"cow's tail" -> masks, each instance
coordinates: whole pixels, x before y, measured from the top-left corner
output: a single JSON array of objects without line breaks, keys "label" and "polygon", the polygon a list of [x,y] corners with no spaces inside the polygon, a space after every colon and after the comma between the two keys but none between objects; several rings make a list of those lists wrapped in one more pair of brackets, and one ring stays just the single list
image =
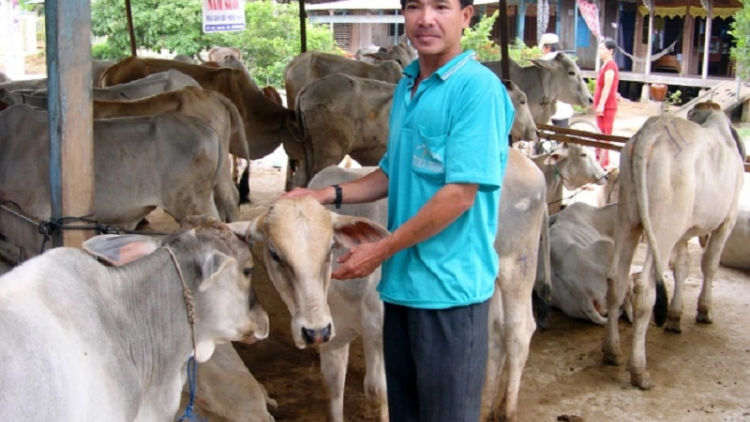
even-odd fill
[{"label": "cow's tail", "polygon": [[537,282],[534,290],[537,296],[537,300],[534,307],[535,309],[537,323],[539,327],[545,330],[549,328],[548,318],[551,305],[551,270],[549,232],[549,219],[548,208],[545,204],[542,220],[542,227],[538,259],[542,259],[543,278],[539,281],[539,273],[537,276]]},{"label": "cow's tail", "polygon": [[660,256],[656,237],[654,233],[649,214],[648,188],[646,178],[646,155],[648,150],[652,149],[659,135],[653,131],[641,131],[641,135],[637,137],[633,150],[632,170],[634,178],[636,194],[636,202],[639,216],[647,238],[651,255],[654,265],[656,293],[656,301],[654,305],[654,320],[657,326],[662,326],[666,322],[668,313],[668,299],[663,277],[664,271],[663,262]]}]

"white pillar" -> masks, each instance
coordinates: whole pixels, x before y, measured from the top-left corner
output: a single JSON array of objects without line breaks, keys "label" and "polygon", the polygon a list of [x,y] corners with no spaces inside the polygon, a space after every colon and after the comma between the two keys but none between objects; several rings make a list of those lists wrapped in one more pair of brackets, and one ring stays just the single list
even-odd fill
[{"label": "white pillar", "polygon": [[653,45],[654,16],[655,2],[652,0],[650,0],[648,39],[647,42],[647,51],[645,69],[645,75],[649,75],[651,71],[651,60]]},{"label": "white pillar", "polygon": [[24,58],[21,47],[20,12],[20,7],[17,0],[1,0],[2,4],[0,16],[0,39],[4,40],[3,47],[6,67],[5,74],[12,79],[22,79],[25,73],[24,64]]},{"label": "white pillar", "polygon": [[707,79],[708,73],[708,69],[710,49],[710,44],[712,27],[713,9],[713,0],[707,0],[707,15],[705,25],[705,31],[704,52],[702,72],[702,79]]}]

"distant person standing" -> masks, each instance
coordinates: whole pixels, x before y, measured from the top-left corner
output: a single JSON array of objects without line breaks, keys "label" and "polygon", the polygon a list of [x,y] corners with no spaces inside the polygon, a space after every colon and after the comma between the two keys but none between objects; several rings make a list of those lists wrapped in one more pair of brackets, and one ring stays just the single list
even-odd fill
[{"label": "distant person standing", "polygon": [[[551,119],[551,123],[555,126],[566,128],[569,128],[569,121],[574,112],[573,107],[569,104],[559,101],[558,101],[552,106],[555,107],[555,112]],[[553,33],[546,33],[542,35],[539,43],[541,51],[545,55],[541,58],[544,60],[553,60],[558,53],[559,47],[559,37]]]},{"label": "distant person standing", "polygon": [[[602,133],[607,134],[612,134],[614,121],[617,110],[617,89],[619,82],[619,71],[613,57],[617,44],[611,39],[604,39],[599,45],[598,51],[599,56],[603,63],[600,69],[599,76],[597,80],[594,98],[594,104],[597,124]],[[609,164],[608,150],[596,148],[596,153],[597,159],[604,168]]]}]

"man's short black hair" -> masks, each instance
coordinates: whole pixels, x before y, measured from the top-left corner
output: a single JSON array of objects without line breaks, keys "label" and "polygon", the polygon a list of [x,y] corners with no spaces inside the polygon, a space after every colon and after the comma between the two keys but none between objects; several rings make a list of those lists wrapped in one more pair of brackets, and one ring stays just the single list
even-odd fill
[{"label": "man's short black hair", "polygon": [[[459,0],[462,9],[470,5],[473,5],[474,0]],[[402,11],[403,9],[404,11],[406,4],[407,0],[401,0]]]}]

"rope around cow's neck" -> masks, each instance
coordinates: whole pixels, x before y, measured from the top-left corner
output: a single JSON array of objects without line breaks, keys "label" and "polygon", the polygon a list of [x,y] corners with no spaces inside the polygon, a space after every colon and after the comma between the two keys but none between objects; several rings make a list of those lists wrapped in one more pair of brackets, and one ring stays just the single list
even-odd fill
[{"label": "rope around cow's neck", "polygon": [[168,247],[164,247],[169,254],[177,270],[183,289],[183,296],[187,310],[187,315],[191,330],[193,347],[193,354],[189,359],[187,363],[187,370],[189,389],[189,401],[184,413],[177,421],[190,421],[197,422],[202,420],[193,409],[195,398],[197,376],[195,355],[197,352],[195,332],[195,319],[194,298],[190,289],[185,282],[181,268],[173,251]]}]

